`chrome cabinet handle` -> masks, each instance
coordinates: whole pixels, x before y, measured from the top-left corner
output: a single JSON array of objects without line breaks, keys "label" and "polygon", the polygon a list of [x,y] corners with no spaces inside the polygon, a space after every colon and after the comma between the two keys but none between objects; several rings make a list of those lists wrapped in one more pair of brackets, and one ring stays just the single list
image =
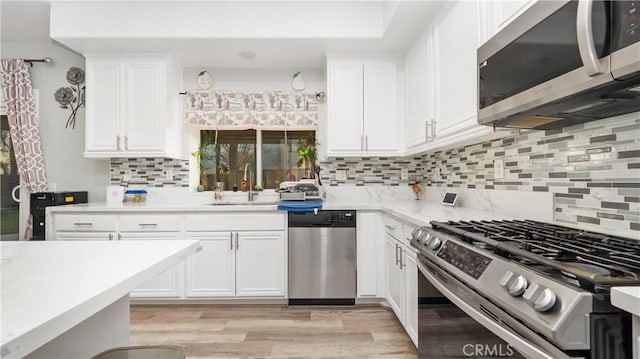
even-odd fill
[{"label": "chrome cabinet handle", "polygon": [[396,265],[400,264],[399,263],[399,250],[398,252],[399,247],[398,244],[395,244],[396,248]]},{"label": "chrome cabinet handle", "polygon": [[368,151],[368,135],[365,135],[365,151]]},{"label": "chrome cabinet handle", "polygon": [[592,77],[603,72],[595,47],[592,25],[593,1],[591,0],[580,0],[578,4],[576,25],[577,31],[577,36],[579,52],[580,56],[588,76]]},{"label": "chrome cabinet handle", "polygon": [[140,223],[139,226],[142,227],[156,227],[159,225],[156,223]]},{"label": "chrome cabinet handle", "polygon": [[364,136],[365,135],[361,134],[361,151],[364,151]]},{"label": "chrome cabinet handle", "polygon": [[235,232],[236,240],[236,251],[240,250],[239,249],[239,233],[237,232]]},{"label": "chrome cabinet handle", "polygon": [[425,141],[429,142],[429,120],[425,120]]},{"label": "chrome cabinet handle", "polygon": [[230,232],[230,250],[233,250],[234,246],[233,245],[233,232]]},{"label": "chrome cabinet handle", "polygon": [[125,135],[125,151],[129,150],[128,149],[128,137],[129,136]]},{"label": "chrome cabinet handle", "polygon": [[113,233],[109,233],[108,235],[108,239],[109,241],[113,240]]},{"label": "chrome cabinet handle", "polygon": [[117,151],[121,151],[120,142],[120,137],[119,135],[115,136],[117,137]]},{"label": "chrome cabinet handle", "polygon": [[434,138],[435,133],[434,124],[435,123],[433,118],[430,119],[430,120],[426,122],[426,141],[429,142],[433,140]]},{"label": "chrome cabinet handle", "polygon": [[437,136],[437,132],[436,121],[435,119],[432,119],[432,126],[431,124],[432,130],[432,139],[435,140]]},{"label": "chrome cabinet handle", "polygon": [[400,268],[401,270],[405,268],[407,266],[404,264],[403,257],[404,253],[404,249],[400,248]]},{"label": "chrome cabinet handle", "polygon": [[75,226],[91,226],[94,224],[91,222],[77,222],[72,224]]}]

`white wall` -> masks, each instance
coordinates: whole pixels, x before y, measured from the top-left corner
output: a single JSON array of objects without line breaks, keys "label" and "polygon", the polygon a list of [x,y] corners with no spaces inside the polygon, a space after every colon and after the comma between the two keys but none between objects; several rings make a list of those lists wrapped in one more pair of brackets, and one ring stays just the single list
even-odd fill
[{"label": "white wall", "polygon": [[66,71],[73,66],[85,69],[85,62],[83,57],[60,46],[50,41],[22,41],[18,42],[2,41],[0,45],[2,50],[1,58],[19,58],[40,59],[44,57],[50,57],[54,59],[54,64],[35,63],[30,72],[33,87],[39,90],[39,120],[45,164],[49,184],[55,186],[57,191],[72,190],[89,190],[89,201],[105,201],[105,188],[109,182],[109,160],[102,160],[86,159],[82,156],[85,140],[85,113],[83,107],[77,112],[75,129],[65,129],[65,124],[71,110],[62,110],[54,99],[54,92],[60,87],[69,85],[66,79]]}]

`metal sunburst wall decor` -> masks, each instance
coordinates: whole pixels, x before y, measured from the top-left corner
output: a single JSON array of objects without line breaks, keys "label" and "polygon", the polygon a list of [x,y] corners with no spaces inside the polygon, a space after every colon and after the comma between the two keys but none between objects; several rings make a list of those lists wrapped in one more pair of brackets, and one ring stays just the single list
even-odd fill
[{"label": "metal sunburst wall decor", "polygon": [[66,76],[67,80],[71,85],[70,87],[61,87],[57,89],[54,95],[55,99],[60,105],[61,108],[66,109],[70,109],[71,113],[68,118],[65,127],[67,129],[70,125],[74,130],[75,126],[75,119],[78,109],[85,105],[85,86],[81,86],[85,80],[85,74],[82,69],[75,67],[71,67],[68,71]]}]

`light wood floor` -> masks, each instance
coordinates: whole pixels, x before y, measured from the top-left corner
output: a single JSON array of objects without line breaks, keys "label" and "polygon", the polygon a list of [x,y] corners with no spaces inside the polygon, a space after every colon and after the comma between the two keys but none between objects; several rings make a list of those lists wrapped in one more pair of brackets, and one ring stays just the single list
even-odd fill
[{"label": "light wood floor", "polygon": [[131,345],[167,344],[179,345],[185,348],[188,359],[215,358],[399,358],[417,358],[416,349],[391,311],[378,306],[338,307],[292,307],[276,305],[131,305]]}]

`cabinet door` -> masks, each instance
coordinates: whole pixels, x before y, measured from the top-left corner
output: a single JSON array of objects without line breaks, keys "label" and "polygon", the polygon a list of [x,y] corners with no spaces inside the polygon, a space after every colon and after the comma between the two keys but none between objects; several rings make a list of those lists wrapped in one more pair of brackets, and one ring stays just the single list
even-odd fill
[{"label": "cabinet door", "polygon": [[408,53],[405,59],[406,86],[407,106],[406,116],[407,122],[407,147],[409,148],[423,144],[427,141],[427,125],[433,118],[433,54],[431,29],[428,29],[423,38],[418,40],[414,46]]},{"label": "cabinet door", "polygon": [[364,149],[368,152],[391,152],[398,151],[399,145],[399,141],[398,137],[399,129],[403,127],[399,120],[398,111],[398,80],[397,67],[394,63],[381,61],[379,62],[364,63],[364,102],[363,106],[364,112]]},{"label": "cabinet door", "polygon": [[238,297],[260,297],[275,296],[282,297],[286,295],[286,247],[284,231],[266,231],[264,232],[237,232],[236,251],[236,293]]},{"label": "cabinet door", "polygon": [[70,232],[62,231],[55,231],[55,240],[61,240],[84,241],[97,241],[114,240],[116,237],[114,232],[90,232],[74,231]]},{"label": "cabinet door", "polygon": [[358,297],[375,297],[377,294],[377,285],[378,281],[377,274],[376,249],[377,245],[377,236],[380,232],[378,226],[376,213],[357,212],[357,219],[357,293]]},{"label": "cabinet door", "polygon": [[[135,290],[131,292],[131,297],[150,298],[172,298],[181,297],[183,290],[183,278],[184,276],[182,271],[183,263],[180,262],[142,285]],[[177,232],[157,232],[153,233],[137,232],[122,232],[118,235],[120,240],[177,240],[182,238],[181,233]]]},{"label": "cabinet door", "polygon": [[404,281],[405,316],[404,323],[403,323],[407,333],[417,347],[418,345],[418,272],[416,260],[416,253],[408,249],[404,249],[403,252],[402,258],[404,277],[405,283]]},{"label": "cabinet door", "polygon": [[124,114],[124,75],[123,62],[114,60],[87,58],[86,64],[87,68],[86,91],[85,97],[86,103],[86,134],[85,152],[115,152],[122,148],[124,139],[120,137],[120,144],[118,138]]},{"label": "cabinet door", "polygon": [[363,151],[363,70],[361,62],[330,62],[328,66],[328,95],[327,99],[328,111],[327,128],[328,126],[327,150],[328,154],[359,153]]},{"label": "cabinet door", "polygon": [[404,277],[399,265],[399,261],[400,249],[398,241],[397,241],[387,234],[385,234],[385,252],[387,275],[387,294],[386,298],[399,320],[403,323],[404,313],[404,303],[403,299],[404,291]]},{"label": "cabinet door", "polygon": [[126,151],[162,151],[164,143],[164,122],[166,109],[165,104],[165,68],[163,63],[147,60],[143,61],[132,61],[127,64],[127,102],[126,131],[124,135],[124,147]]},{"label": "cabinet door", "polygon": [[199,240],[202,247],[201,251],[194,254],[186,259],[186,297],[231,297],[235,296],[235,253],[234,232],[208,232],[206,233],[188,233],[187,238],[191,240]]},{"label": "cabinet door", "polygon": [[[436,23],[434,27],[436,87],[435,91],[436,101],[436,138],[449,136],[466,128],[460,128],[461,123],[476,126],[477,100],[477,73],[476,54],[478,42],[477,27],[477,1],[461,1],[454,4]],[[464,32],[461,28],[461,19],[464,19]]]}]

